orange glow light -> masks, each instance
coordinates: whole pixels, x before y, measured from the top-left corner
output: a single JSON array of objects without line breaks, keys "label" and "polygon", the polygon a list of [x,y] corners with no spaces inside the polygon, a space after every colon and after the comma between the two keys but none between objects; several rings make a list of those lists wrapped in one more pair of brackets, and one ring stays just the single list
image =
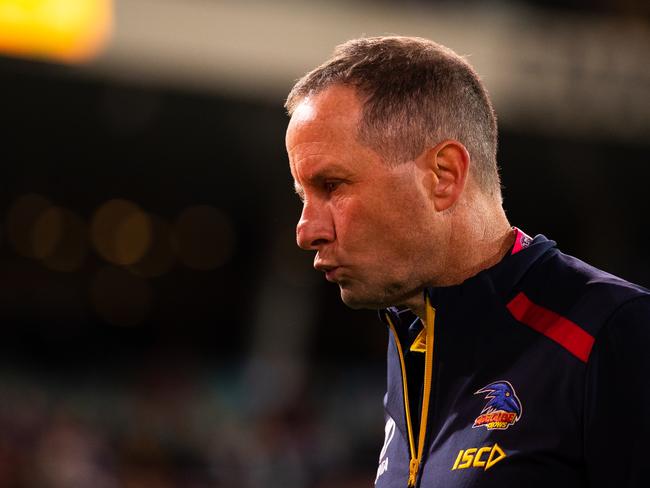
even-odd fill
[{"label": "orange glow light", "polygon": [[0,51],[19,56],[46,58],[70,63],[87,61],[95,56],[107,42],[112,28],[112,0],[0,0]]},{"label": "orange glow light", "polygon": [[151,244],[152,234],[151,221],[147,214],[135,204],[129,201],[121,199],[113,199],[101,206],[94,214],[91,225],[91,235],[92,241],[98,253],[109,262],[120,265],[128,265],[136,263],[146,254]]}]

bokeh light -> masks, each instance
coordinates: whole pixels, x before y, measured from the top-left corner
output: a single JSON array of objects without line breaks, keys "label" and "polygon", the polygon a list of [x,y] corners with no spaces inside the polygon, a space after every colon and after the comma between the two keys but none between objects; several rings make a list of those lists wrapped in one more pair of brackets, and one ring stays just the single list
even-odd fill
[{"label": "bokeh light", "polygon": [[113,199],[101,206],[94,214],[91,225],[91,239],[98,254],[111,263],[119,265],[131,265],[140,260],[146,253],[151,245],[152,227],[150,218],[142,209],[132,202],[121,199]]},{"label": "bokeh light", "polygon": [[112,0],[0,0],[0,50],[16,55],[35,57],[44,57],[66,62],[86,61],[98,53],[108,40],[112,26]]},{"label": "bokeh light", "polygon": [[137,325],[145,320],[151,311],[153,299],[153,292],[149,284],[146,280],[136,276],[124,269],[110,266],[99,269],[93,280],[91,287],[91,299],[94,309],[101,318],[112,325],[129,326]]},{"label": "bokeh light", "polygon": [[7,232],[9,240],[12,244],[17,253],[25,257],[33,258],[37,257],[33,245],[33,234],[34,226],[41,216],[53,205],[48,199],[40,195],[33,193],[29,193],[18,198],[11,206],[7,215]]},{"label": "bokeh light", "polygon": [[64,221],[63,210],[59,207],[50,207],[40,214],[34,223],[32,230],[32,249],[35,258],[42,259],[46,258],[54,253],[62,238],[63,234],[63,219]]},{"label": "bokeh light", "polygon": [[149,214],[151,225],[151,243],[147,251],[140,260],[128,268],[130,270],[136,274],[146,277],[158,277],[170,271],[173,266],[176,259],[172,245],[172,233],[170,224],[158,216]]},{"label": "bokeh light", "polygon": [[186,208],[176,221],[174,231],[174,245],[180,260],[188,267],[201,270],[208,270],[216,268],[226,263],[232,256],[235,238],[229,218],[220,210],[214,207],[206,205],[199,205]]},{"label": "bokeh light", "polygon": [[81,267],[87,255],[88,247],[86,226],[82,219],[70,210],[55,206],[49,208],[39,215],[32,229],[32,246],[34,257],[41,259],[44,265],[53,270],[69,272],[77,270]]}]

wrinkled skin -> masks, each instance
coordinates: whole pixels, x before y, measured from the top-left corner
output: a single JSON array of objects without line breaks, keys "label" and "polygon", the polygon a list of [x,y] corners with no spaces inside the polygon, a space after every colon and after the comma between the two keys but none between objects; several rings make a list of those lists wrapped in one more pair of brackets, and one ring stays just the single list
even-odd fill
[{"label": "wrinkled skin", "polygon": [[391,305],[411,305],[421,300],[423,287],[432,281],[444,262],[450,229],[446,226],[432,194],[439,183],[424,157],[393,166],[388,165],[375,151],[357,141],[357,127],[362,107],[354,89],[335,85],[300,103],[294,112],[287,131],[286,142],[291,171],[297,192],[303,201],[303,211],[297,227],[297,242],[302,249],[316,251],[314,267],[325,273],[328,280],[339,284],[342,300],[351,308],[379,308]]}]

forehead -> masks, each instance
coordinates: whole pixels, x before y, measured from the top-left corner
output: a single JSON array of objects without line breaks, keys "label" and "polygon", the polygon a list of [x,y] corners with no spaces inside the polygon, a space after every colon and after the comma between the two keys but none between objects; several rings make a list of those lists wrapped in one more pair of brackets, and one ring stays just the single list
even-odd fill
[{"label": "forehead", "polygon": [[362,106],[353,88],[338,85],[334,85],[312,96],[306,97],[296,106],[287,129],[286,140],[287,149],[290,155],[297,150],[304,149],[300,146],[308,144],[314,147],[319,144],[348,144],[356,139],[358,122],[361,116]]}]

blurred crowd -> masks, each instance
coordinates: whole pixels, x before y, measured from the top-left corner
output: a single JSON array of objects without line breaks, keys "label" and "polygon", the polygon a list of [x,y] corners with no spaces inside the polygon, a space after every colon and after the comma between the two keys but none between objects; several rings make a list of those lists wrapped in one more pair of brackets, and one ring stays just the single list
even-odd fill
[{"label": "blurred crowd", "polygon": [[382,435],[381,406],[381,383],[368,384],[366,372],[347,367],[334,369],[330,380],[314,378],[313,386],[302,389],[289,403],[266,410],[254,393],[255,381],[233,366],[190,374],[167,371],[140,372],[129,380],[93,375],[93,379],[74,381],[40,374],[38,378],[6,373],[0,379],[0,487],[79,488],[131,488],[284,487],[346,487],[369,486],[372,482]]}]

